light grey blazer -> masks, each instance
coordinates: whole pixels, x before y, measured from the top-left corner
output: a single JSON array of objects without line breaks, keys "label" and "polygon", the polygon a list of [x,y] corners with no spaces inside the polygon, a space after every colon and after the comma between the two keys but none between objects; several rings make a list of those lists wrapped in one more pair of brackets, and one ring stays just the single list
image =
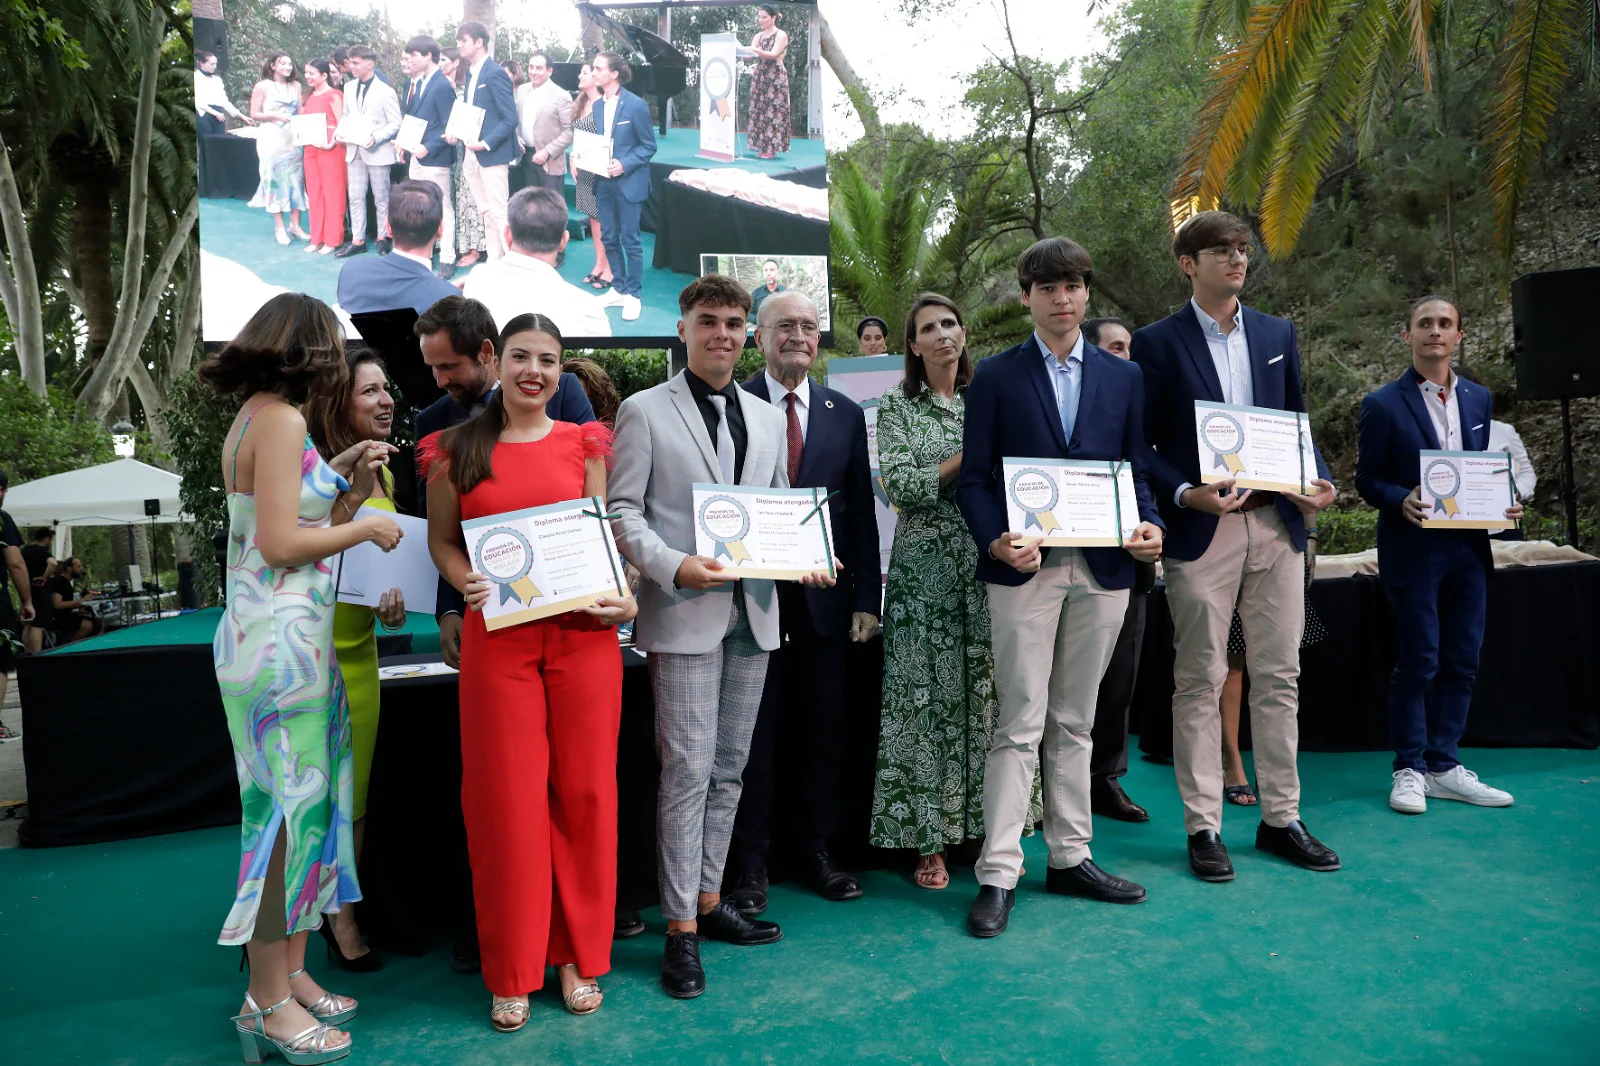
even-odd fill
[{"label": "light grey blazer", "polygon": [[[681,562],[696,553],[692,485],[720,481],[715,449],[683,373],[666,382],[627,398],[618,410],[613,444],[615,464],[608,478],[607,505],[617,515],[612,528],[623,555],[642,573],[634,640],[645,653],[705,654],[716,648],[726,634],[736,585],[697,591],[678,589],[673,582]],[[735,388],[748,435],[740,485],[788,488],[785,419],[775,408],[741,388]],[[774,650],[780,645],[779,609],[773,580],[740,580],[748,623],[761,649]]]},{"label": "light grey blazer", "polygon": [[374,76],[360,105],[357,104],[359,82],[353,78],[347,80],[343,88],[345,113],[360,112],[372,120],[376,145],[370,149],[352,144],[346,144],[346,162],[354,162],[358,156],[364,164],[371,166],[389,166],[396,162],[393,140],[399,128],[402,116],[398,96],[393,88]]}]

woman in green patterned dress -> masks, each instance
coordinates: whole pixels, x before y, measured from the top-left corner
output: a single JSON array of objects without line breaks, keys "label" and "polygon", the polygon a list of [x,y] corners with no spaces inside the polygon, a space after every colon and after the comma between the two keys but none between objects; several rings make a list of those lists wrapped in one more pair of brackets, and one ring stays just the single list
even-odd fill
[{"label": "woman in green patterned dress", "polygon": [[385,515],[352,519],[393,449],[386,443],[365,440],[327,462],[313,447],[299,406],[311,393],[340,389],[347,374],[340,325],[328,306],[304,294],[286,293],[267,301],[223,351],[202,364],[198,373],[214,388],[244,401],[224,444],[221,465],[230,513],[225,612],[213,644],[217,677],[233,743],[242,804],[242,849],[235,899],[218,942],[244,946],[250,962],[249,990],[235,1023],[246,1062],[257,1062],[272,1047],[306,1066],[342,1058],[351,1050],[348,1035],[329,1027],[354,1015],[357,1002],[324,991],[305,971],[306,935],[345,902],[359,899],[351,835],[353,772],[347,704],[333,649],[333,578],[330,557],[367,540],[388,551],[399,541],[400,528]]},{"label": "woman in green patterned dress", "polygon": [[917,885],[942,890],[950,882],[943,855],[946,846],[982,835],[982,788],[985,763],[997,711],[986,589],[974,576],[977,550],[955,503],[955,486],[960,471],[965,388],[972,374],[961,315],[954,302],[928,292],[916,299],[907,318],[905,379],[879,399],[876,436],[883,487],[898,512],[884,611],[884,663],[881,730],[870,839],[877,847],[918,849]]}]

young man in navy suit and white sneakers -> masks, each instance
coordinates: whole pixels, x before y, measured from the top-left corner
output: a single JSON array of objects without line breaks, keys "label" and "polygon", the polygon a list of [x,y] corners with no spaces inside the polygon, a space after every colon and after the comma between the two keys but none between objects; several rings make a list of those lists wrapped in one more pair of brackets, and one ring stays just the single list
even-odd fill
[{"label": "young man in navy suit and white sneakers", "polygon": [[489,54],[489,30],[481,22],[469,21],[461,24],[456,37],[460,61],[470,66],[464,101],[485,110],[485,116],[477,141],[461,145],[464,155],[462,172],[482,216],[491,260],[500,258],[505,252],[510,163],[519,155],[516,106],[510,77]]},{"label": "young man in navy suit and white sneakers", "polygon": [[[1361,497],[1378,510],[1379,576],[1389,596],[1395,617],[1396,663],[1389,689],[1389,726],[1395,754],[1390,806],[1403,814],[1424,814],[1428,797],[1494,807],[1511,806],[1512,795],[1484,784],[1458,761],[1457,749],[1466,724],[1485,626],[1487,581],[1493,566],[1487,530],[1423,529],[1427,512],[1420,495],[1421,450],[1484,451],[1488,446],[1492,405],[1489,390],[1458,377],[1450,364],[1463,335],[1459,312],[1451,300],[1429,295],[1411,306],[1403,336],[1412,351],[1412,365],[1396,380],[1366,396],[1361,405],[1356,485]],[[1519,521],[1524,507],[1515,501],[1505,517]]]},{"label": "young man in navy suit and white sneakers", "polygon": [[1299,647],[1304,627],[1306,519],[1333,502],[1335,491],[1319,453],[1312,495],[1237,490],[1232,479],[1202,485],[1194,406],[1196,400],[1304,412],[1295,329],[1290,322],[1249,309],[1239,300],[1254,245],[1248,224],[1228,213],[1207,210],[1186,221],[1173,238],[1178,266],[1191,282],[1193,298],[1171,315],[1134,333],[1130,357],[1144,372],[1149,479],[1166,522],[1165,579],[1175,634],[1173,725],[1175,770],[1184,809],[1191,869],[1202,881],[1230,881],[1236,874],[1220,836],[1224,784],[1219,696],[1227,674],[1227,637],[1235,607],[1243,625],[1251,686],[1250,709],[1262,817],[1255,846],[1309,869],[1329,872],[1341,866],[1337,856],[1313,837],[1300,819],[1297,759]]},{"label": "young man in navy suit and white sneakers", "polygon": [[[984,845],[975,870],[981,888],[967,918],[971,934],[989,938],[1006,930],[1022,865],[1021,841],[1036,769],[1043,762],[1044,833],[1049,850],[1046,891],[1117,903],[1140,903],[1147,897],[1143,887],[1102,871],[1091,859],[1090,755],[1098,688],[1122,627],[1136,560],[1152,562],[1162,553],[1162,524],[1144,478],[1143,386],[1138,368],[1085,342],[1080,328],[1093,276],[1091,260],[1081,247],[1066,238],[1049,238],[1030,247],[1017,261],[1021,297],[1032,316],[1036,331],[1023,343],[980,362],[966,393],[962,461],[956,500],[979,548],[976,576],[987,583],[999,711],[984,774]],[[1005,457],[1130,461],[1141,520],[1121,547],[1040,548],[1040,539],[1010,528],[1001,467]]]},{"label": "young man in navy suit and white sneakers", "polygon": [[596,84],[604,95],[592,108],[598,133],[612,138],[612,157],[608,175],[596,177],[595,194],[604,245],[614,276],[613,288],[601,295],[607,306],[620,306],[623,320],[637,320],[642,312],[643,257],[641,231],[642,208],[650,193],[650,162],[658,148],[647,103],[623,87],[631,78],[631,69],[618,53],[604,51],[596,56],[592,67]]},{"label": "young man in navy suit and white sneakers", "polygon": [[441,279],[448,280],[454,275],[455,249],[453,195],[451,185],[451,169],[454,159],[454,147],[446,142],[444,132],[456,98],[449,80],[438,68],[440,53],[438,42],[430,36],[420,35],[410,39],[405,46],[405,60],[410,76],[402,102],[403,114],[421,117],[427,125],[420,149],[409,155],[408,178],[432,183],[441,192],[443,215],[442,231],[438,245],[439,266],[436,272]]}]

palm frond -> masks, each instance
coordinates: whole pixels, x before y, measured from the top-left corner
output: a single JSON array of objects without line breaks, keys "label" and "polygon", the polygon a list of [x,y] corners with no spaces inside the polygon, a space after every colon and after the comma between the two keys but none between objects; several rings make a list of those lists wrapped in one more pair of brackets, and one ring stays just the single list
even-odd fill
[{"label": "palm frond", "polygon": [[1198,49],[1208,47],[1218,35],[1232,36],[1243,32],[1247,28],[1251,4],[1250,0],[1199,0],[1195,5],[1191,29],[1193,45]]},{"label": "palm frond", "polygon": [[1492,95],[1489,112],[1490,192],[1494,206],[1496,245],[1507,265],[1515,243],[1515,225],[1523,194],[1548,137],[1550,121],[1557,107],[1557,97],[1566,82],[1581,16],[1577,0],[1519,0],[1503,43],[1503,66]]},{"label": "palm frond", "polygon": [[1586,79],[1592,82],[1600,75],[1600,0],[1582,0],[1584,12],[1580,28],[1581,37],[1580,44],[1583,71]]},{"label": "palm frond", "polygon": [[1434,12],[1435,0],[1404,0],[1404,23],[1409,28],[1411,52],[1419,65],[1424,87],[1431,88],[1430,33]]},{"label": "palm frond", "polygon": [[1357,155],[1362,159],[1369,158],[1376,145],[1381,123],[1393,101],[1389,91],[1410,53],[1410,39],[1403,26],[1394,16],[1388,0],[1373,0],[1384,23],[1382,40],[1375,50],[1374,61],[1367,69],[1357,91],[1357,105],[1355,118]]}]

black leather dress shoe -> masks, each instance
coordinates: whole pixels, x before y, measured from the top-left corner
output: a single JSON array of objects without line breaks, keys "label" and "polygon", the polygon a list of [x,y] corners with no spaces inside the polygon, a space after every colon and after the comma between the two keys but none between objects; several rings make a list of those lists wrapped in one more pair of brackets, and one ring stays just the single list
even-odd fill
[{"label": "black leather dress shoe", "polygon": [[1297,819],[1284,827],[1272,827],[1263,822],[1258,825],[1256,844],[1258,850],[1276,855],[1309,870],[1320,872],[1331,872],[1341,868],[1341,863],[1337,855],[1311,835],[1302,821]]},{"label": "black leather dress shoe", "polygon": [[747,918],[739,912],[729,900],[723,899],[709,913],[699,915],[696,923],[701,938],[721,941],[739,946],[756,946],[774,943],[782,939],[782,929],[775,923]]},{"label": "black leather dress shoe", "polygon": [[1146,889],[1134,882],[1108,874],[1090,860],[1086,859],[1076,866],[1060,869],[1047,867],[1046,890],[1052,893],[1084,897],[1104,902],[1127,904],[1143,903],[1147,897]]},{"label": "black leather dress shoe", "polygon": [[380,256],[389,254],[393,246],[393,241],[389,238],[382,238],[377,241],[377,250]]},{"label": "black leather dress shoe", "polygon": [[1192,872],[1201,880],[1209,882],[1224,882],[1233,880],[1236,875],[1227,851],[1217,831],[1204,830],[1188,836],[1188,854]]},{"label": "black leather dress shoe", "polygon": [[1141,823],[1150,821],[1148,812],[1129,798],[1118,781],[1113,779],[1103,782],[1095,782],[1091,787],[1091,805],[1092,813],[1127,822]]},{"label": "black leather dress shoe", "polygon": [[441,263],[434,271],[435,275],[442,280],[450,281],[453,277],[456,269],[454,263]]},{"label": "black leather dress shoe", "polygon": [[614,939],[625,939],[641,935],[645,930],[645,924],[637,910],[626,910],[618,909],[615,914]]},{"label": "black leather dress shoe", "polygon": [[757,870],[745,872],[740,877],[733,891],[725,894],[724,899],[731,903],[745,917],[752,918],[766,911],[769,904],[768,897],[769,881],[766,869],[762,868]]},{"label": "black leather dress shoe", "polygon": [[695,933],[686,931],[667,933],[661,976],[662,987],[673,997],[682,999],[693,998],[703,993],[705,989],[705,976],[699,953],[699,939]]},{"label": "black leather dress shoe", "polygon": [[337,248],[333,254],[333,258],[346,258],[360,254],[364,254],[367,250],[366,243],[354,243],[346,242]]},{"label": "black leather dress shoe", "polygon": [[969,932],[976,937],[985,938],[994,937],[1005,931],[1009,923],[1009,914],[1015,905],[1015,890],[986,885],[981,887],[970,909],[967,921]]},{"label": "black leather dress shoe", "polygon": [[806,881],[823,898],[832,901],[847,901],[860,898],[863,894],[859,883],[853,875],[834,866],[827,852],[817,852],[808,859],[806,866]]}]

